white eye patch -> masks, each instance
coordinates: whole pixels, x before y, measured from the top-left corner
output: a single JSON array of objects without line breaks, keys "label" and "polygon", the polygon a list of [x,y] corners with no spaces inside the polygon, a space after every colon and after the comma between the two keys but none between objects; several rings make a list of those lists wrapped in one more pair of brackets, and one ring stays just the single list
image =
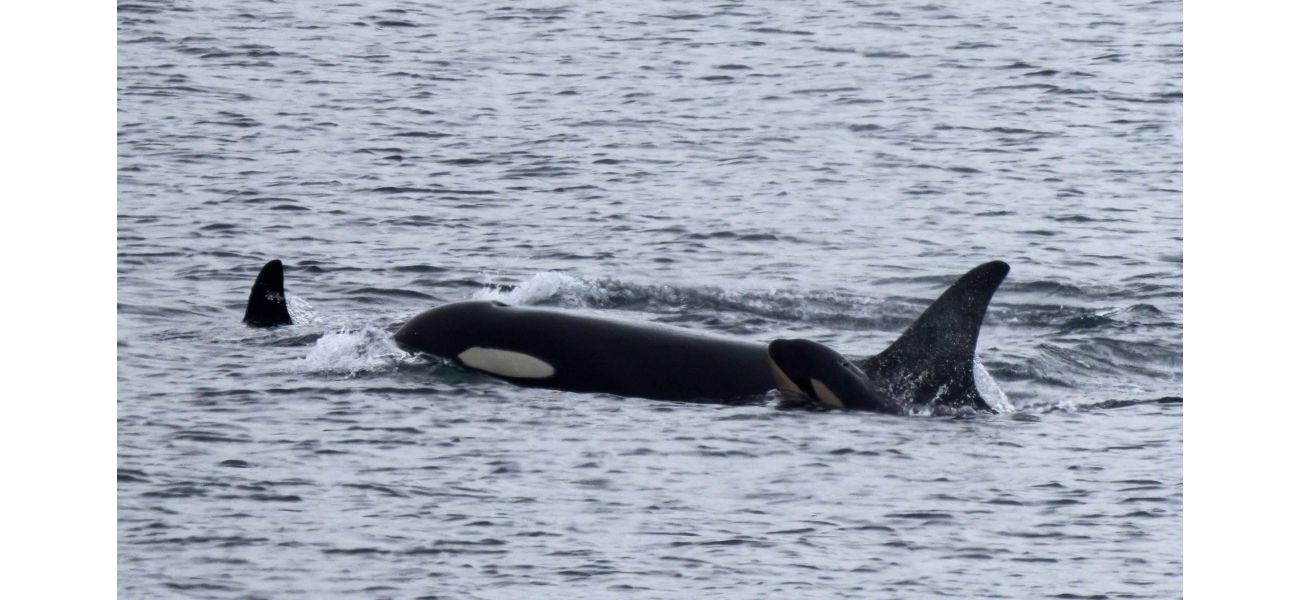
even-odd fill
[{"label": "white eye patch", "polygon": [[492,374],[504,377],[541,379],[555,375],[555,368],[547,362],[527,354],[506,350],[476,346],[461,352],[457,358],[466,366]]},{"label": "white eye patch", "polygon": [[833,392],[822,382],[814,378],[810,380],[814,391],[819,401],[829,408],[838,409],[843,409],[844,405],[837,395]]},{"label": "white eye patch", "polygon": [[770,356],[768,359],[769,366],[772,372],[777,388],[782,391],[797,394],[802,394],[802,392],[798,387]]}]

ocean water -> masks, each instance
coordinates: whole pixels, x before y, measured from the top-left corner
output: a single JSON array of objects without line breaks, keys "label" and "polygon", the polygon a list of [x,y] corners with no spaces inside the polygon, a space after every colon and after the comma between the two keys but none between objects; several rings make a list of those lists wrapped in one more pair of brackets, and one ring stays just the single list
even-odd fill
[{"label": "ocean water", "polygon": [[[383,598],[736,597],[857,598],[1167,598],[1182,595],[1182,5],[1177,2],[721,2],[280,3],[240,2],[131,2],[118,4],[118,594],[125,598]],[[1016,410],[977,418],[904,417],[665,402],[522,388],[405,356],[387,338],[408,317],[443,302],[482,297],[667,324],[759,341],[805,336],[857,357],[881,351],[959,274],[992,258],[1012,264],[981,333],[979,359]],[[295,326],[257,331],[239,323],[253,276],[269,258],[284,259]]]}]

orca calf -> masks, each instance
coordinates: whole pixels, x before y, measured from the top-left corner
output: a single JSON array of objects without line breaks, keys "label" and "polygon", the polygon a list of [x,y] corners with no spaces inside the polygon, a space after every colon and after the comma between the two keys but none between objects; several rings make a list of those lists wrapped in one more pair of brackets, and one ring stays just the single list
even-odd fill
[{"label": "orca calf", "polygon": [[[1010,269],[1004,261],[994,261],[976,267],[957,280],[914,321],[893,344],[878,354],[855,362],[823,345],[806,339],[778,339],[767,345],[694,332],[674,327],[594,317],[558,310],[512,306],[492,301],[453,302],[424,312],[408,320],[392,338],[404,351],[438,357],[522,386],[668,400],[728,402],[759,396],[775,389],[826,408],[906,414],[917,408],[993,412],[993,407],[979,394],[974,375],[976,342],[989,302]],[[277,259],[264,266],[251,293],[244,321],[252,326],[275,326],[292,322],[284,306],[282,265]]]}]

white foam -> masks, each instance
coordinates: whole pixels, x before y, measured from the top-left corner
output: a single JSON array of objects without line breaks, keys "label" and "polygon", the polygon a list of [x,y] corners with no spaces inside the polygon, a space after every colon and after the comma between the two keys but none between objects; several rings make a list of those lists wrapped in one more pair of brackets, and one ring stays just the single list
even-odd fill
[{"label": "white foam", "polygon": [[394,344],[387,333],[374,327],[366,327],[358,331],[343,331],[326,334],[317,340],[306,356],[296,363],[297,370],[304,372],[313,372],[344,373],[352,377],[361,372],[385,369],[394,366],[406,356]]},{"label": "white foam", "polygon": [[286,307],[292,320],[297,324],[318,322],[319,318],[311,304],[303,298],[285,292]]},{"label": "white foam", "polygon": [[1007,413],[1014,412],[1015,408],[1011,403],[1004,392],[983,365],[976,359],[974,363],[973,373],[977,392],[996,413]]}]

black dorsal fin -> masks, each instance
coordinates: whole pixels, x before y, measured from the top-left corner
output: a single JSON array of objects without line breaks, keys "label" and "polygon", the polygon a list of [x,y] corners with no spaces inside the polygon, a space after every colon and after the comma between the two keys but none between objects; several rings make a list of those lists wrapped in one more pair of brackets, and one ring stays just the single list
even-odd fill
[{"label": "black dorsal fin", "polygon": [[894,343],[882,352],[862,363],[862,369],[874,382],[888,390],[889,395],[908,406],[917,407],[927,406],[966,407],[978,410],[992,410],[976,389],[973,370],[976,345],[987,307],[994,293],[1009,271],[1009,265],[1001,261],[993,261],[976,267],[961,277],[924,311]]},{"label": "black dorsal fin", "polygon": [[280,260],[272,260],[262,268],[251,289],[243,322],[251,326],[264,327],[292,324],[292,320],[288,312],[284,288],[283,266]]}]

